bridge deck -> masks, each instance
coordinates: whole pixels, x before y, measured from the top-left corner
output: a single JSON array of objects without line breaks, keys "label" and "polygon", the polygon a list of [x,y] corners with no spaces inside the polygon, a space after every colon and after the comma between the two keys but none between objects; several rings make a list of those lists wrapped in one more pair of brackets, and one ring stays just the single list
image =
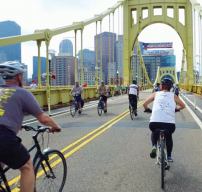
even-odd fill
[{"label": "bridge deck", "polygon": [[[160,169],[155,164],[155,160],[150,159],[149,154],[151,149],[150,132],[148,127],[150,114],[144,114],[142,104],[138,109],[138,116],[133,122],[127,112],[121,115],[120,114],[128,110],[128,100],[126,95],[115,99],[109,99],[108,109],[108,113],[98,117],[96,107],[96,103],[92,106],[88,106],[81,115],[76,115],[73,119],[69,113],[58,116],[53,118],[63,127],[62,133],[51,135],[49,147],[59,149],[63,149],[94,130],[108,122],[110,123],[102,127],[96,132],[73,146],[63,153],[67,155],[68,172],[67,179],[64,191],[75,192],[111,192],[115,191],[124,192],[145,192],[162,191],[160,188]],[[176,125],[177,129],[173,136],[174,143],[173,156],[175,162],[171,164],[171,168],[166,177],[166,191],[181,191],[185,192],[196,191],[202,191],[202,185],[201,181],[202,175],[202,133],[200,128],[187,109],[176,114]],[[30,147],[32,143],[31,138],[32,133],[23,131],[19,134],[26,146]],[[152,91],[148,90],[140,93],[140,103],[150,95]],[[10,171],[8,175],[10,179],[20,173],[15,171]],[[45,146],[47,143],[47,136],[45,136]],[[37,122],[30,125],[36,126]],[[111,120],[118,116],[116,120]]]}]

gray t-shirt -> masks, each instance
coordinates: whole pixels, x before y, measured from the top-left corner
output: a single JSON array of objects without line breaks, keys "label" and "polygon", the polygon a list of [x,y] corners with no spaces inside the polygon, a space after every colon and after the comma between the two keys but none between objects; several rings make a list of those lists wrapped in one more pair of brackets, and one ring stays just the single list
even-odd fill
[{"label": "gray t-shirt", "polygon": [[72,89],[73,92],[76,93],[77,93],[78,90],[79,92],[84,90],[83,89],[81,86],[77,87],[75,85]]},{"label": "gray t-shirt", "polygon": [[13,85],[3,85],[1,86],[0,87],[0,127],[2,126],[1,125],[6,127],[12,131],[16,134],[17,134],[21,127],[23,120],[24,116],[24,112],[32,115],[35,116],[43,112],[33,94],[29,91],[20,87]]}]

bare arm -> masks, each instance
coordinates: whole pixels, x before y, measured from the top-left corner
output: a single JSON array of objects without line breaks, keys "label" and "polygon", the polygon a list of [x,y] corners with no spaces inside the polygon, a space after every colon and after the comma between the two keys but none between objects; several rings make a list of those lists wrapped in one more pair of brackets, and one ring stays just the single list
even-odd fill
[{"label": "bare arm", "polygon": [[51,131],[54,132],[56,131],[54,130],[61,130],[61,127],[53,121],[53,119],[46,114],[44,113],[40,113],[42,114],[39,114],[35,116],[40,123],[44,125],[49,126],[51,127]]},{"label": "bare arm", "polygon": [[148,105],[152,102],[154,101],[156,93],[155,95],[155,93],[153,94],[149,97],[148,97],[144,103],[143,102],[143,107],[146,109],[148,109]]},{"label": "bare arm", "polygon": [[181,107],[177,108],[177,109],[181,110],[185,108],[186,106],[185,105],[180,98],[176,95],[174,95],[174,98],[175,102]]}]

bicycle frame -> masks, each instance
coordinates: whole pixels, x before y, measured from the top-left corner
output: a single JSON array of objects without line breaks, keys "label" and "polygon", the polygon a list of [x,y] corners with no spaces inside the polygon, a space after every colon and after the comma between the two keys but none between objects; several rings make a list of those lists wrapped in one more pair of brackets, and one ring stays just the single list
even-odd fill
[{"label": "bicycle frame", "polygon": [[[38,140],[37,139],[38,135],[42,132],[37,132],[36,134],[32,136],[32,137],[34,141],[34,145],[27,151],[29,152],[33,151],[36,147],[37,150],[34,157],[33,161],[33,165],[34,165],[39,157],[44,158],[44,159],[46,162],[50,170],[52,171],[52,169],[44,154],[47,150],[46,148],[42,153]],[[8,167],[7,166],[4,170],[0,165],[0,190],[2,186],[1,183],[3,181],[6,187],[7,192],[11,192],[10,187],[9,187],[7,179],[5,175],[6,172],[12,168]],[[45,172],[46,174],[46,171]]]},{"label": "bicycle frame", "polygon": [[101,93],[100,96],[99,103],[97,104],[101,104],[102,103],[103,104],[102,108],[104,111],[105,103],[103,99],[103,95]]}]

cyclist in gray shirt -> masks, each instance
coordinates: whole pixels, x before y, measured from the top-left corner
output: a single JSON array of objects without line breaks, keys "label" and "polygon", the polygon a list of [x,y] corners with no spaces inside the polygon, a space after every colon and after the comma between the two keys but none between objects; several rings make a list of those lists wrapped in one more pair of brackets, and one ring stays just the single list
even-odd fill
[{"label": "cyclist in gray shirt", "polygon": [[79,111],[81,114],[81,109],[82,111],[81,107],[81,103],[82,99],[81,95],[83,91],[83,89],[79,84],[79,82],[76,82],[75,85],[70,92],[71,95],[73,91],[75,93],[75,97],[78,103],[79,107]]},{"label": "cyclist in gray shirt", "polygon": [[54,132],[61,129],[51,118],[42,111],[37,101],[31,92],[22,88],[23,74],[26,70],[23,65],[17,62],[7,62],[3,64],[0,64],[0,76],[2,76],[6,84],[0,86],[0,162],[14,169],[19,169],[21,172],[21,176],[20,187],[22,192],[34,192],[35,182],[35,176],[33,168],[33,164],[29,154],[27,150],[21,143],[21,139],[16,136],[20,129],[23,121],[24,113],[30,114],[36,117],[39,122],[47,126],[51,126],[51,131]]}]

